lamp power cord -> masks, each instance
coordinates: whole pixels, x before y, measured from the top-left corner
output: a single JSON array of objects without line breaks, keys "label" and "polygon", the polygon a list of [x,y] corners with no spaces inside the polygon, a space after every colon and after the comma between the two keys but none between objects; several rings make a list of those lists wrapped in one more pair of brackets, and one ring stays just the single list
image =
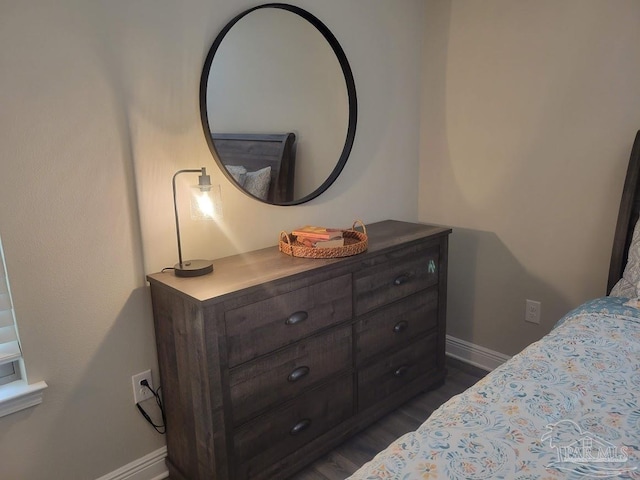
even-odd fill
[{"label": "lamp power cord", "polygon": [[166,434],[166,420],[164,408],[160,394],[161,387],[159,387],[155,390],[148,384],[147,380],[142,380],[141,385],[150,390],[155,399],[158,406],[160,410],[162,419],[162,423],[158,425],[152,420],[150,416],[141,405],[140,402],[136,403],[136,406],[142,415],[145,419],[158,433],[162,434]]}]

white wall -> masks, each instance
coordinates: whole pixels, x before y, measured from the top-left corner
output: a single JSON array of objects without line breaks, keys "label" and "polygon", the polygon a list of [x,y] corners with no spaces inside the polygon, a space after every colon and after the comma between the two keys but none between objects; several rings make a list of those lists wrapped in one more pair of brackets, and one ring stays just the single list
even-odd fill
[{"label": "white wall", "polygon": [[[617,211],[631,146],[640,121],[640,1],[561,0],[523,1],[507,0],[436,0],[428,2],[424,39],[421,126],[419,219],[452,226],[449,287],[448,334],[506,354],[514,354],[547,332],[561,315],[590,298],[604,295]],[[542,325],[524,324],[526,298],[542,301]]]},{"label": "white wall", "polygon": [[358,90],[359,122],[353,153],[342,175],[328,192],[309,204],[297,207],[275,207],[257,203],[235,190],[216,168],[201,131],[198,108],[198,86],[201,66],[210,44],[227,20],[255,2],[231,0],[153,0],[94,2],[77,0],[5,2],[0,7],[0,91],[3,97],[0,124],[0,225],[30,382],[47,380],[44,404],[0,419],[0,462],[2,479],[94,479],[161,447],[164,442],[139,415],[132,402],[130,375],[156,366],[151,312],[144,275],[176,262],[170,181],[177,168],[207,166],[222,187],[225,216],[223,225],[185,228],[185,255],[213,258],[275,244],[278,232],[310,221],[345,227],[358,217],[369,223],[386,218],[417,219],[420,46],[424,4],[418,0],[335,0],[294,2],[317,15],[333,30],[350,60]]}]

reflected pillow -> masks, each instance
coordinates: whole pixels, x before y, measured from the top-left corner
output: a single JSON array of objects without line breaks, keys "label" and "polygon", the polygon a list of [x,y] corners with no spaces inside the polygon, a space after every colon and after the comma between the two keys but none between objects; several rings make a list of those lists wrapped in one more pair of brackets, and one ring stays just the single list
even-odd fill
[{"label": "reflected pillow", "polygon": [[247,172],[243,187],[249,194],[266,201],[268,195],[271,176],[271,166],[264,167],[266,168],[251,172]]},{"label": "reflected pillow", "polygon": [[615,284],[611,291],[610,296],[629,298],[634,298],[639,296],[640,272],[640,222],[637,222],[634,228],[632,239],[629,249],[627,263],[624,270],[622,278]]},{"label": "reflected pillow", "polygon": [[244,186],[246,179],[247,171],[245,167],[243,166],[229,165],[225,165],[227,170],[234,179],[240,186]]}]

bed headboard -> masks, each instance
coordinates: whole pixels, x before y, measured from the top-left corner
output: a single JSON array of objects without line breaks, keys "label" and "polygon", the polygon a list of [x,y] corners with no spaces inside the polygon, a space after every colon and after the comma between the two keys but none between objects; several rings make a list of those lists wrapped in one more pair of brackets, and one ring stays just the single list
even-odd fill
[{"label": "bed headboard", "polygon": [[622,276],[625,266],[627,262],[629,247],[631,243],[634,228],[640,213],[640,131],[638,131],[633,145],[629,162],[623,190],[615,233],[610,266],[607,289],[607,295],[616,283]]},{"label": "bed headboard", "polygon": [[[218,161],[225,165],[232,165],[243,166],[250,172],[271,166],[271,179],[267,202],[272,203],[292,202],[294,193],[295,157],[295,145],[296,137],[294,133],[276,134],[241,134],[213,133],[214,146],[218,154]],[[223,169],[226,176],[231,179],[227,171]]]}]

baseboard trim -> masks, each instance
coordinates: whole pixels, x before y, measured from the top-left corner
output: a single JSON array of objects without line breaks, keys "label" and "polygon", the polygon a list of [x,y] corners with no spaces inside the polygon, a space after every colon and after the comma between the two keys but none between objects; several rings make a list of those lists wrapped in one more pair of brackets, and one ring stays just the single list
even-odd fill
[{"label": "baseboard trim", "polygon": [[511,358],[510,356],[503,354],[469,342],[447,335],[446,336],[446,354],[456,359],[487,371],[491,371],[499,366]]},{"label": "baseboard trim", "polygon": [[165,446],[110,473],[96,480],[159,480],[168,478],[169,474],[165,462],[167,455],[167,448]]}]

